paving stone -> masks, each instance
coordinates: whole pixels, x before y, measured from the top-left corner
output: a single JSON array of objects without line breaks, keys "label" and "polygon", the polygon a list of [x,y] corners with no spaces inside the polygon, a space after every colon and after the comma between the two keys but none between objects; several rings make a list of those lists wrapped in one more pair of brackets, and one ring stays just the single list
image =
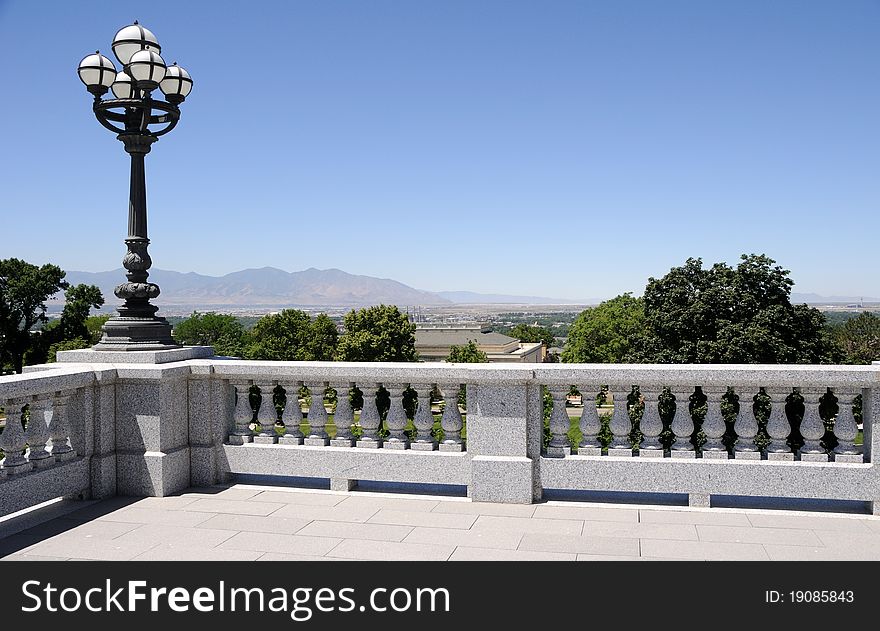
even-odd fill
[{"label": "paving stone", "polygon": [[577,561],[636,561],[653,560],[651,559],[646,559],[637,556],[633,556],[590,554],[585,554],[579,553],[575,556]]},{"label": "paving stone", "polygon": [[255,535],[251,533],[237,533],[217,547],[224,549],[250,550],[264,552],[274,552],[288,554],[312,555],[323,556],[342,541],[338,538],[277,534],[271,536],[261,535]]},{"label": "paving stone", "polygon": [[696,528],[701,541],[714,542],[775,544],[814,546],[823,545],[815,533],[809,530],[781,528],[764,528],[709,525],[698,525]]},{"label": "paving stone", "polygon": [[455,549],[453,546],[396,542],[368,541],[347,539],[328,552],[328,556],[350,559],[377,560],[413,560],[436,561],[447,560]]},{"label": "paving stone", "polygon": [[[852,549],[856,550],[860,549],[864,553],[866,558],[871,558],[875,559],[880,558],[880,533],[869,532],[867,533],[843,533],[832,531],[814,531],[816,536],[824,547],[831,549],[835,551]],[[778,542],[789,544],[793,542]]]},{"label": "paving stone", "polygon": [[557,535],[534,533],[524,535],[517,549],[541,552],[554,552],[619,555],[639,557],[639,539],[589,536]]},{"label": "paving stone", "polygon": [[188,511],[194,511],[218,513],[226,513],[248,515],[268,515],[287,505],[279,503],[261,502],[241,500],[209,499],[200,499],[186,507]]},{"label": "paving stone", "polygon": [[253,561],[258,559],[262,552],[257,551],[211,548],[203,548],[165,544],[161,544],[137,556],[132,560],[139,561]]},{"label": "paving stone", "polygon": [[133,508],[171,511],[184,509],[188,505],[200,498],[194,495],[185,497],[181,496],[151,497],[140,498],[130,506]]},{"label": "paving stone", "polygon": [[648,539],[640,539],[641,557],[659,557],[692,560],[765,560],[769,558],[761,544],[744,543],[697,542]]},{"label": "paving stone", "polygon": [[172,525],[184,527],[192,527],[203,523],[212,517],[210,513],[181,510],[161,510],[137,507],[128,507],[100,517],[95,521],[106,522],[119,522],[141,524],[157,524]]},{"label": "paving stone", "polygon": [[764,513],[747,513],[750,523],[755,527],[788,528],[818,530],[829,530],[853,532],[870,532],[871,528],[866,525],[866,519],[843,517],[766,513]]},{"label": "paving stone", "polygon": [[610,508],[587,506],[564,506],[558,505],[538,505],[533,516],[537,518],[601,521],[628,522],[635,523],[639,522],[639,510],[634,508]]},{"label": "paving stone", "polygon": [[53,537],[90,537],[108,539],[112,539],[139,527],[140,523],[126,523],[102,521],[98,520],[83,522],[76,520],[62,519],[53,520],[33,527],[20,533],[46,539]]},{"label": "paving stone", "polygon": [[94,560],[121,561],[130,560],[155,546],[156,542],[124,542],[117,539],[112,540],[92,539],[83,538],[75,540],[68,538],[52,538],[25,549],[20,552],[27,554]]},{"label": "paving stone", "polygon": [[225,488],[213,487],[207,488],[197,488],[189,489],[181,493],[178,497],[186,498],[203,499],[248,500],[261,493],[262,489],[233,487]]},{"label": "paving stone", "polygon": [[55,557],[35,555],[17,553],[1,558],[0,557],[0,562],[5,561],[62,561],[67,560],[67,557]]},{"label": "paving stone", "polygon": [[386,541],[402,541],[414,529],[410,526],[402,525],[390,525],[382,523],[352,523],[328,521],[313,521],[298,532],[299,535],[339,537],[345,539],[356,539]]},{"label": "paving stone", "polygon": [[374,508],[359,506],[344,507],[340,505],[334,506],[313,506],[293,504],[286,504],[272,515],[276,517],[294,518],[310,520],[335,521],[363,523],[378,512],[379,508]]},{"label": "paving stone", "polygon": [[175,545],[208,548],[214,547],[233,536],[235,532],[228,530],[200,528],[187,528],[162,524],[146,524],[135,529],[114,539],[113,543],[148,543],[154,546],[166,543],[171,543]]},{"label": "paving stone", "polygon": [[590,521],[584,521],[583,536],[594,536],[620,538],[629,538],[638,539],[643,538],[698,541],[696,527],[689,524],[635,523]]},{"label": "paving stone", "polygon": [[526,504],[511,504],[483,502],[446,502],[442,501],[431,512],[438,513],[480,515],[522,517],[526,518],[533,516],[537,506]]},{"label": "paving stone", "polygon": [[200,528],[219,529],[246,532],[265,533],[294,534],[310,523],[309,519],[286,518],[273,515],[267,516],[242,515],[230,514],[216,514],[197,526]]},{"label": "paving stone", "polygon": [[358,507],[415,512],[430,512],[441,502],[437,500],[414,499],[372,495],[360,495],[354,494],[344,499],[338,506],[348,508]]},{"label": "paving stone", "polygon": [[548,552],[540,552],[521,550],[509,550],[469,547],[462,546],[456,548],[449,560],[454,561],[575,561],[577,555],[570,553]]},{"label": "paving stone", "polygon": [[715,510],[705,511],[699,510],[661,510],[639,509],[639,522],[644,523],[690,524],[695,525],[702,524],[736,526],[748,527],[752,525],[746,514],[739,512],[723,512]]},{"label": "paving stone", "polygon": [[333,506],[337,505],[347,498],[345,495],[328,493],[306,492],[282,491],[264,491],[253,498],[255,501],[284,503],[317,506]]},{"label": "paving stone", "polygon": [[324,556],[319,556],[292,554],[289,554],[270,552],[263,553],[256,561],[280,561],[284,562],[297,561],[346,561],[346,559]]},{"label": "paving stone", "polygon": [[826,547],[814,547],[772,544],[765,544],[764,548],[770,559],[774,561],[851,561],[880,560],[880,555],[872,557],[863,550],[856,548],[832,550]]},{"label": "paving stone", "polygon": [[369,519],[369,523],[375,523],[399,525],[467,529],[471,527],[479,517],[475,515],[447,514],[443,513],[432,513],[420,511],[388,510],[384,509],[379,511]]},{"label": "paving stone", "polygon": [[472,530],[426,527],[417,527],[403,540],[408,543],[425,543],[430,544],[516,550],[522,538],[522,533],[486,530]]},{"label": "paving stone", "polygon": [[583,528],[583,521],[555,519],[524,518],[496,516],[479,516],[471,529],[476,530],[495,530],[507,532],[557,534],[580,535]]}]

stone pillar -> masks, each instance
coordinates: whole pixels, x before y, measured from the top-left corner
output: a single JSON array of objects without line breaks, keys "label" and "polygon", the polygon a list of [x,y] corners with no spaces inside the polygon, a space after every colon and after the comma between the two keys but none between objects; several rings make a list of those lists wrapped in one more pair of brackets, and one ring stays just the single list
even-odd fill
[{"label": "stone pillar", "polygon": [[821,445],[820,441],[826,431],[819,410],[820,398],[826,392],[826,388],[800,388],[800,392],[803,398],[805,407],[804,414],[800,427],[800,432],[805,441],[799,451],[801,461],[813,461],[828,462],[828,457]]},{"label": "stone pillar", "polygon": [[[864,447],[864,462],[875,462],[880,454],[880,387],[876,388],[865,388],[861,389],[862,397],[862,404]],[[880,493],[877,493],[873,501],[869,501],[869,508],[874,515],[880,515]],[[880,364],[880,362],[874,362],[874,365]]]},{"label": "stone pillar", "polygon": [[[347,381],[344,382],[333,382],[329,385],[337,392],[337,399],[336,408],[334,414],[334,423],[337,429],[336,437],[330,441],[330,446],[343,447],[351,447],[355,444],[351,429],[354,421],[353,412],[350,403],[350,395],[351,383]],[[344,490],[351,490],[347,488]]]},{"label": "stone pillar", "polygon": [[675,414],[672,421],[671,428],[676,437],[675,441],[671,447],[671,458],[696,458],[695,448],[691,441],[691,436],[694,431],[694,423],[689,408],[689,399],[694,389],[686,390],[677,387],[674,392],[676,405]]},{"label": "stone pillar", "polygon": [[253,382],[249,380],[244,382],[234,384],[236,395],[236,401],[233,420],[235,428],[229,438],[229,443],[233,445],[241,445],[253,441],[253,433],[249,427],[253,419],[253,411],[250,401],[250,389]]},{"label": "stone pillar", "polygon": [[707,411],[702,425],[702,429],[707,439],[702,448],[702,457],[712,459],[728,459],[727,449],[723,443],[723,437],[726,431],[726,426],[721,408],[722,400],[728,389],[721,387],[704,387],[702,389],[707,398]]},{"label": "stone pillar", "polygon": [[543,433],[542,414],[543,406],[540,387],[524,383],[499,385],[479,384],[469,386],[471,408],[468,412],[468,450],[471,457],[471,482],[468,495],[476,502],[530,503],[541,498],[540,470],[541,450]]},{"label": "stone pillar", "polygon": [[583,405],[583,410],[579,422],[579,428],[582,434],[582,438],[578,446],[577,455],[590,456],[600,456],[602,446],[598,436],[601,426],[594,395],[599,390],[595,386],[579,385],[578,390],[580,391]]},{"label": "stone pillar", "polygon": [[382,447],[383,440],[378,435],[381,419],[376,404],[376,394],[380,384],[371,382],[369,383],[358,383],[358,388],[363,392],[363,406],[360,418],[360,425],[363,431],[361,438],[356,442],[356,446],[360,448],[377,448]]},{"label": "stone pillar", "polygon": [[257,421],[260,426],[260,433],[252,439],[254,443],[273,444],[277,442],[277,435],[275,428],[278,419],[277,410],[274,403],[274,394],[275,382],[270,381],[257,384],[260,390],[261,399],[257,415]]},{"label": "stone pillar", "polygon": [[633,388],[620,385],[608,386],[613,398],[613,412],[610,424],[610,430],[612,434],[612,441],[608,448],[608,456],[625,457],[632,457],[633,452],[629,436],[632,430],[632,422],[629,415],[627,399]]},{"label": "stone pillar", "polygon": [[328,383],[323,381],[317,382],[309,382],[304,385],[309,388],[311,401],[308,414],[308,420],[310,429],[309,436],[304,440],[304,444],[310,446],[328,446],[330,441],[329,437],[326,431],[326,425],[328,417],[324,404],[324,396]]},{"label": "stone pillar", "polygon": [[458,393],[462,384],[448,382],[438,384],[445,401],[444,409],[441,419],[441,426],[444,432],[444,438],[439,447],[439,451],[446,451],[457,452],[464,451],[464,445],[460,435],[463,427],[463,421],[458,406]]},{"label": "stone pillar", "polygon": [[222,481],[225,473],[220,471],[222,444],[228,434],[228,421],[233,415],[235,390],[227,381],[214,377],[212,367],[199,365],[191,367],[192,373],[188,381],[189,436],[190,458],[190,485],[197,487],[207,487]]},{"label": "stone pillar", "polygon": [[856,390],[849,388],[835,388],[834,392],[838,400],[838,413],[834,423],[834,434],[838,441],[838,445],[834,448],[834,459],[838,462],[848,462],[863,463],[862,449],[854,444],[858,429],[852,410],[852,402],[856,394]]},{"label": "stone pillar", "polygon": [[299,399],[299,393],[303,382],[295,381],[282,383],[285,393],[286,402],[282,415],[282,419],[285,429],[284,435],[279,438],[279,443],[289,445],[302,445],[305,437],[301,430],[301,425],[303,421],[302,411]]},{"label": "stone pillar", "polygon": [[0,436],[0,447],[3,451],[5,456],[0,465],[8,475],[15,475],[27,472],[32,469],[32,464],[22,455],[26,445],[25,431],[22,427],[22,412],[24,405],[29,402],[24,398],[14,398],[7,400],[4,404],[6,419],[6,425],[3,432]]},{"label": "stone pillar", "polygon": [[737,435],[734,450],[734,458],[746,460],[761,460],[761,453],[755,442],[759,427],[754,414],[753,399],[746,394],[738,392],[739,400],[739,408],[734,425],[734,431]]},{"label": "stone pillar", "polygon": [[54,395],[54,403],[49,426],[49,430],[51,445],[49,449],[56,462],[61,462],[73,459],[76,455],[70,444],[70,426],[68,416],[68,408],[71,393],[66,391],[57,391]]},{"label": "stone pillar", "polygon": [[547,457],[555,458],[569,456],[571,452],[571,446],[568,434],[571,424],[566,409],[566,398],[570,389],[569,385],[554,385],[548,387],[553,402],[553,406],[549,422],[551,437],[546,453]]},{"label": "stone pillar", "polygon": [[[117,495],[120,489],[119,481],[123,476],[117,451],[117,384],[116,371],[112,369],[96,370],[96,386],[82,390],[81,409],[78,419],[71,404],[68,418],[72,421],[71,443],[77,451],[90,459],[91,486],[90,491],[91,499],[103,499]],[[82,452],[75,441],[78,426],[82,427],[84,436]],[[71,400],[72,405],[76,398]]]},{"label": "stone pillar", "polygon": [[386,420],[386,424],[390,433],[384,444],[384,448],[395,449],[405,449],[409,448],[409,441],[404,433],[407,420],[406,414],[403,405],[403,394],[406,388],[406,384],[383,384],[390,396],[390,405]]},{"label": "stone pillar", "polygon": [[786,440],[791,431],[789,422],[785,411],[786,399],[791,393],[791,389],[777,388],[765,388],[766,393],[771,399],[771,413],[767,423],[767,432],[771,439],[771,443],[766,447],[768,460],[794,461],[794,456]]},{"label": "stone pillar", "polygon": [[431,409],[431,403],[430,398],[433,384],[412,384],[411,387],[418,393],[418,406],[413,421],[416,431],[416,439],[410,446],[412,450],[427,451],[432,451],[437,449],[437,442],[434,438],[431,433],[434,423],[434,419]]},{"label": "stone pillar", "polygon": [[27,458],[35,469],[47,468],[56,462],[46,448],[46,444],[50,437],[46,418],[51,414],[51,400],[45,395],[34,395],[29,404],[29,415],[26,436],[28,447]]},{"label": "stone pillar", "polygon": [[641,387],[640,391],[644,399],[644,412],[640,424],[640,429],[643,435],[643,440],[639,448],[639,457],[649,457],[662,458],[665,453],[659,437],[664,427],[659,412],[659,397],[662,391],[658,388]]}]

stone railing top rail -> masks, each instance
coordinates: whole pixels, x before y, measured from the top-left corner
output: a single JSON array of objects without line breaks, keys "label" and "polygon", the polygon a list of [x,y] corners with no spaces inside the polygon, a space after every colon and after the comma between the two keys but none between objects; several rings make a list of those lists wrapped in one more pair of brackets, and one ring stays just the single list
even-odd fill
[{"label": "stone railing top rail", "polygon": [[94,370],[92,367],[60,367],[56,369],[30,371],[20,374],[0,377],[0,399],[11,399],[71,390],[91,385],[98,379],[109,375],[107,370]]},{"label": "stone railing top rail", "polygon": [[347,381],[365,383],[452,383],[503,384],[652,386],[767,387],[869,388],[880,386],[880,365],[648,364],[474,364],[383,362],[321,362],[255,361],[216,357],[209,359],[196,359],[159,365],[107,363],[59,364],[57,368],[33,367],[24,374],[0,377],[0,397],[11,398],[82,387],[99,380],[126,379],[158,379],[214,376],[230,380],[277,381]]}]

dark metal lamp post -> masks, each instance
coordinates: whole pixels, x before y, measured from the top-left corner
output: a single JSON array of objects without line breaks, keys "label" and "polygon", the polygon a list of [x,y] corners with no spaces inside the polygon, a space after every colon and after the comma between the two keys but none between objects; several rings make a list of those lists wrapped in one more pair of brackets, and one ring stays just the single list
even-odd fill
[{"label": "dark metal lamp post", "polygon": [[[180,116],[179,106],[191,91],[193,83],[187,71],[175,64],[168,67],[160,56],[161,48],[153,33],[136,22],[117,31],[112,44],[112,50],[124,69],[118,73],[112,61],[98,52],[87,56],[79,63],[78,75],[94,98],[93,109],[98,122],[116,134],[131,159],[130,192],[128,222],[127,253],[123,260],[128,281],[116,287],[114,294],[124,301],[115,315],[103,326],[103,337],[94,350],[159,350],[177,347],[171,335],[171,326],[165,319],[155,316],[158,308],[149,302],[161,293],[157,285],[148,281],[148,272],[152,262],[147,250],[148,246],[144,158],[158,138],[175,128]],[[166,101],[154,99],[151,93],[158,88],[165,95]],[[109,89],[113,90],[114,99],[102,99]]]}]

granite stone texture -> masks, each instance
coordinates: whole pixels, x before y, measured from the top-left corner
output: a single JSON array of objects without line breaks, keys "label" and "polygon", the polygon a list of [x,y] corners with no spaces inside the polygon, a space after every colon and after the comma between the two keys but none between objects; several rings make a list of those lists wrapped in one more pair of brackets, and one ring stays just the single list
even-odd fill
[{"label": "granite stone texture", "polygon": [[20,474],[8,476],[0,482],[0,517],[61,496],[77,496],[81,493],[88,492],[90,479],[87,459],[78,459],[45,469],[35,470]]},{"label": "granite stone texture", "polygon": [[190,346],[164,350],[140,351],[97,351],[90,349],[59,351],[57,355],[57,362],[63,363],[110,364],[130,363],[141,364],[161,364],[203,358],[214,357],[213,347],[203,346]]},{"label": "granite stone texture", "polygon": [[474,456],[471,462],[471,484],[469,488],[469,495],[474,502],[499,502],[521,504],[531,504],[534,500],[534,484],[535,468],[533,460],[525,457],[507,456]]},{"label": "granite stone texture", "polygon": [[117,491],[119,495],[164,497],[190,487],[190,448],[182,447],[173,451],[165,452],[117,452]]}]

